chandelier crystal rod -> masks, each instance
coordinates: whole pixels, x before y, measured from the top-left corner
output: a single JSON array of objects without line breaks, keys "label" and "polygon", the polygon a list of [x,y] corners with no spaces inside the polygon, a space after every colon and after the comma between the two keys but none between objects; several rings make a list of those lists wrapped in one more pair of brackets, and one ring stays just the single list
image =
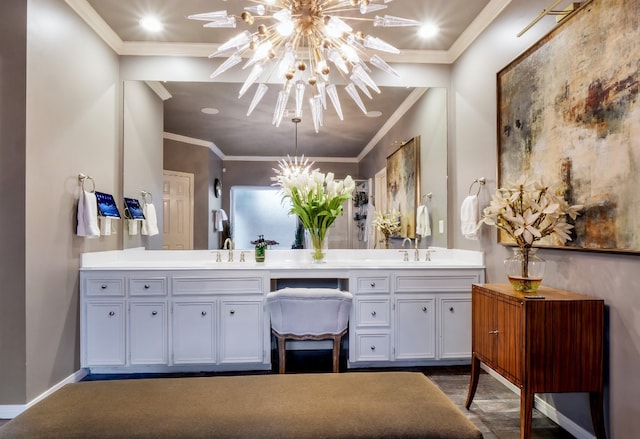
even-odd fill
[{"label": "chandelier crystal rod", "polygon": [[242,97],[254,84],[258,83],[247,113],[249,117],[267,92],[272,78],[283,83],[274,108],[272,123],[279,126],[291,95],[295,98],[296,117],[301,118],[305,94],[312,94],[308,101],[316,133],[323,124],[323,112],[327,107],[327,96],[340,120],[345,120],[338,93],[331,76],[338,76],[348,83],[344,88],[347,94],[366,115],[368,111],[361,98],[360,92],[372,100],[371,90],[380,95],[380,90],[371,76],[371,65],[389,74],[399,77],[398,73],[377,54],[369,55],[370,51],[399,54],[399,49],[379,38],[353,29],[348,23],[372,22],[374,27],[400,27],[421,25],[420,21],[387,15],[370,18],[342,14],[357,13],[363,15],[384,9],[393,0],[249,0],[253,5],[244,7],[240,15],[228,14],[226,10],[190,15],[189,19],[206,21],[204,28],[236,28],[239,20],[250,26],[258,25],[252,32],[245,30],[219,46],[217,51],[208,57],[228,56],[211,75],[212,79],[241,63],[243,59],[247,59],[241,70],[250,70],[239,91],[238,98]]}]

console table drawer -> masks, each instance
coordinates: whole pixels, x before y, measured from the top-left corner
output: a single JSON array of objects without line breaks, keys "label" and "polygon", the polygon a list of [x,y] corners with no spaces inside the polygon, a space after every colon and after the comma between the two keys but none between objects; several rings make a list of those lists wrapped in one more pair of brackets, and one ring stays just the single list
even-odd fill
[{"label": "console table drawer", "polygon": [[172,291],[174,295],[214,294],[219,293],[233,293],[260,292],[264,291],[264,283],[263,278],[259,277],[237,278],[227,278],[181,277],[173,277],[172,282]]},{"label": "console table drawer", "polygon": [[464,273],[451,273],[451,274],[424,276],[397,276],[395,280],[395,291],[400,292],[447,291],[471,291],[472,284],[480,282],[480,276],[476,273],[462,274]]}]

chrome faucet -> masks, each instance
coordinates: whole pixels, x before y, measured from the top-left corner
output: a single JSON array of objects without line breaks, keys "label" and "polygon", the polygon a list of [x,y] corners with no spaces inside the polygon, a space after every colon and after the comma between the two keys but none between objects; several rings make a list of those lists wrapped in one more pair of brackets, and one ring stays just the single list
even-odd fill
[{"label": "chrome faucet", "polygon": [[212,253],[215,253],[216,257],[216,262],[220,262],[222,261],[221,259],[221,255],[219,251],[216,251]]},{"label": "chrome faucet", "polygon": [[401,247],[404,248],[404,243],[408,241],[409,245],[408,247],[410,250],[411,246],[411,238],[406,237],[406,238],[403,239]]},{"label": "chrome faucet", "polygon": [[[415,242],[414,259],[415,261],[419,261],[420,259],[420,254],[418,244],[418,238],[415,238]],[[427,251],[427,258],[428,256],[428,249]]]},{"label": "chrome faucet", "polygon": [[233,262],[233,250],[235,246],[233,240],[230,238],[228,238],[224,241],[223,248],[224,249],[228,250],[228,262]]}]

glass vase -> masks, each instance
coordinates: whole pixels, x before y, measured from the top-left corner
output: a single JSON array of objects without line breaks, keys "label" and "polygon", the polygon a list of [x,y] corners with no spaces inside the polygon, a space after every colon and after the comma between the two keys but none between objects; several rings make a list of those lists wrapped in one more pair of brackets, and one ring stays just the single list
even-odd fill
[{"label": "glass vase", "polygon": [[517,247],[513,249],[513,255],[504,260],[505,270],[510,283],[515,291],[526,293],[535,293],[542,282],[545,268],[545,261],[536,255],[537,248],[523,248]]},{"label": "glass vase", "polygon": [[307,244],[306,247],[312,249],[311,257],[313,261],[318,263],[323,262],[328,246],[326,237],[326,233],[322,236],[309,230],[305,230],[305,235]]},{"label": "glass vase", "polygon": [[264,262],[265,260],[266,250],[266,246],[256,246],[255,249],[255,261],[258,262]]}]

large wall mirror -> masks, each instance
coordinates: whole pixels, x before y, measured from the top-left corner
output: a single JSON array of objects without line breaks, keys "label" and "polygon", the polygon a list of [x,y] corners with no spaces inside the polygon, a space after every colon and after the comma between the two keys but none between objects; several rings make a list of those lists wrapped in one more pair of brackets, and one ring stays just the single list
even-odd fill
[{"label": "large wall mirror", "polygon": [[[345,121],[331,120],[332,109],[328,108],[324,127],[318,133],[301,123],[297,134],[289,118],[284,117],[279,129],[271,125],[272,104],[266,96],[250,117],[246,116],[246,101],[238,102],[237,92],[238,84],[217,83],[217,87],[207,91],[200,86],[214,83],[179,82],[163,83],[159,91],[156,83],[134,80],[124,82],[123,113],[123,195],[143,201],[142,192],[148,193],[156,209],[160,234],[155,236],[132,235],[124,221],[123,248],[144,247],[148,249],[167,248],[161,232],[166,225],[180,223],[190,234],[193,249],[215,249],[221,247],[223,234],[216,228],[216,211],[223,209],[230,215],[231,188],[246,186],[268,187],[277,159],[288,154],[327,158],[315,162],[323,172],[334,172],[338,178],[348,175],[360,180],[371,181],[372,200],[376,206],[384,206],[385,193],[375,186],[386,183],[375,180],[386,165],[386,158],[408,140],[420,135],[420,183],[418,204],[424,204],[430,212],[432,235],[421,240],[420,246],[447,247],[447,90],[441,87],[417,89],[405,87],[385,87],[380,95],[364,102],[373,109],[382,113],[380,118],[368,118],[361,123],[349,115],[349,103],[343,101]],[[164,170],[193,175],[192,199],[178,209],[168,205],[162,194],[170,190]],[[256,132],[249,125],[258,125],[261,111],[270,121]],[[214,184],[216,179],[222,182],[221,196],[216,198]],[[367,129],[369,123],[376,127],[372,134],[366,134],[363,141],[361,131]],[[364,248],[368,246],[356,240],[351,247]],[[385,103],[384,109],[379,111],[377,101]],[[286,242],[276,248],[290,248]],[[221,94],[220,87],[228,89],[226,94]],[[352,209],[348,214],[353,216],[357,209]],[[356,218],[344,218],[347,223]],[[176,218],[178,210],[183,217]],[[323,149],[328,146],[338,150]]]}]

